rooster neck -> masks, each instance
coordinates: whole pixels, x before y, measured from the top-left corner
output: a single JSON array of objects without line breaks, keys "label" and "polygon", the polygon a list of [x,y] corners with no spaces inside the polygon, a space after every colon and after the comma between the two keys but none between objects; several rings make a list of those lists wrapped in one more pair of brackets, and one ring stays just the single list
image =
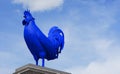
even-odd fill
[{"label": "rooster neck", "polygon": [[35,32],[39,29],[38,28],[35,23],[34,21],[30,21],[28,25],[25,25],[24,30],[25,31],[27,31],[29,33],[37,33]]}]

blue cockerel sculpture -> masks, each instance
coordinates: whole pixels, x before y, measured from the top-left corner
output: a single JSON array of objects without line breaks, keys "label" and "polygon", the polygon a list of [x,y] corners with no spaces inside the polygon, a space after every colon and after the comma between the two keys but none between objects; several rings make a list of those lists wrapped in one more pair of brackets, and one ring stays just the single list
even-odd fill
[{"label": "blue cockerel sculpture", "polygon": [[27,45],[34,58],[36,62],[36,65],[38,65],[38,61],[41,57],[42,61],[42,67],[44,67],[44,63],[45,59],[49,60],[53,60],[57,58],[58,58],[58,54],[61,53],[62,48],[63,50],[64,44],[64,32],[63,34],[62,30],[55,26],[51,28],[48,34],[48,37],[44,35],[42,31],[36,26],[35,21],[35,20],[31,14],[30,11],[26,10],[28,11],[24,11],[24,21],[23,19],[22,23],[24,26],[24,38]]}]

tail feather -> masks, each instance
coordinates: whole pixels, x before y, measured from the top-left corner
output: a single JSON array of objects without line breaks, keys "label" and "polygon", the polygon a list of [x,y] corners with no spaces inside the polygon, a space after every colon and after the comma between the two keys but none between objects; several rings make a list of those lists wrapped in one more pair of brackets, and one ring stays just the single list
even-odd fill
[{"label": "tail feather", "polygon": [[60,53],[64,46],[64,34],[62,30],[55,26],[51,28],[48,34],[48,38],[51,39],[52,39],[56,40],[59,44],[58,46],[56,43],[57,48],[59,51],[58,52]]}]

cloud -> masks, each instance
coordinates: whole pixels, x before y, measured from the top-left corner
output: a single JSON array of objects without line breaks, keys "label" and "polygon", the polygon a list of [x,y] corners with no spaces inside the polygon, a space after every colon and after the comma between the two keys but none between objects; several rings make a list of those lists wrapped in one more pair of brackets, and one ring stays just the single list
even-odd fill
[{"label": "cloud", "polygon": [[58,7],[62,5],[63,4],[63,0],[33,0],[35,1],[31,0],[13,0],[13,3],[22,4],[25,9],[30,9],[32,11],[39,11],[50,10]]},{"label": "cloud", "polygon": [[109,59],[103,62],[96,62],[98,61],[90,63],[87,67],[80,67],[72,68],[66,71],[72,72],[72,74],[120,74],[120,69],[119,71],[120,67],[120,63],[119,65],[120,59],[120,58],[113,58],[115,59],[111,58],[113,59]]},{"label": "cloud", "polygon": [[[120,70],[120,63],[119,65],[120,59],[119,55],[120,51],[120,43],[118,38],[115,37],[118,35],[114,35],[114,31],[112,28],[117,25],[118,26],[119,24],[116,18],[118,13],[119,5],[115,4],[118,2],[114,2],[108,3],[109,2],[103,3],[105,2],[100,3],[93,1],[95,2],[92,2],[88,0],[84,0],[89,2],[84,3],[83,6],[85,7],[82,12],[82,6],[77,9],[71,9],[70,14],[68,15],[70,19],[72,19],[69,24],[69,28],[67,24],[66,28],[67,26],[67,31],[65,31],[67,38],[65,39],[68,39],[66,44],[69,45],[65,48],[68,49],[70,49],[69,55],[67,54],[68,56],[72,58],[72,62],[74,63],[70,63],[75,66],[73,66],[69,69],[67,71],[72,73],[73,74],[120,74],[119,68]],[[83,62],[87,62],[87,64],[83,65],[80,64]],[[76,63],[76,59],[77,57],[77,61]],[[114,10],[111,10],[112,9]],[[70,18],[71,17],[73,18]],[[77,63],[78,62],[80,63]]]},{"label": "cloud", "polygon": [[[71,33],[75,33],[72,36],[68,35],[69,38],[70,36],[70,41],[66,44],[70,45],[68,46],[74,48],[69,51],[73,50],[72,51],[74,52],[68,52],[72,55],[69,57],[73,56],[72,59],[73,60],[75,60],[75,58],[79,59],[76,61],[83,62],[87,62],[85,61],[89,62],[86,67],[84,64],[84,66],[79,63],[78,63],[75,61],[73,61],[74,67],[73,65],[71,68],[65,71],[70,72],[73,74],[120,74],[120,63],[119,65],[120,59],[119,54],[120,50],[120,46],[119,46],[120,44],[114,37],[110,38],[110,37],[106,35],[104,37],[100,36],[102,35],[106,32],[104,31],[100,31],[103,30],[98,28],[97,32],[93,33],[95,31],[94,28],[90,28],[92,29],[89,28],[91,27],[87,28],[88,29],[90,29],[89,31],[88,34],[84,28],[84,30],[82,29],[77,32],[77,30],[71,30],[73,31],[69,30],[71,35]],[[91,59],[95,57],[96,57],[98,57],[93,60]],[[81,32],[79,31],[81,31],[83,30],[83,32],[82,35]],[[74,44],[72,44],[68,43],[70,42]],[[83,53],[83,54],[81,57],[80,55]],[[109,31],[107,27],[106,30],[108,30]],[[89,59],[91,60],[93,61],[89,61]],[[88,37],[85,38],[85,36],[86,36]],[[77,65],[75,64],[74,63],[77,63]],[[103,26],[105,25],[103,24],[102,24]],[[68,48],[69,47],[65,48],[68,49]],[[82,36],[83,36],[83,38],[81,37]],[[76,55],[73,54],[75,53]],[[81,35],[81,36],[78,36],[80,35]],[[110,28],[110,25],[109,26]],[[87,34],[84,34],[85,33]]]}]

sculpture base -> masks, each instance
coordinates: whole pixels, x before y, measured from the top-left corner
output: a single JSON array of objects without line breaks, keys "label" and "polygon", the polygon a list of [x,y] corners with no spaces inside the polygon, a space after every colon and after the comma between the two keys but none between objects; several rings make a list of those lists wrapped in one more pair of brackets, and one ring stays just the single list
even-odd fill
[{"label": "sculpture base", "polygon": [[49,68],[38,66],[32,64],[28,64],[24,66],[17,69],[16,69],[15,73],[12,74],[72,74],[70,73],[69,73],[57,70]]}]

